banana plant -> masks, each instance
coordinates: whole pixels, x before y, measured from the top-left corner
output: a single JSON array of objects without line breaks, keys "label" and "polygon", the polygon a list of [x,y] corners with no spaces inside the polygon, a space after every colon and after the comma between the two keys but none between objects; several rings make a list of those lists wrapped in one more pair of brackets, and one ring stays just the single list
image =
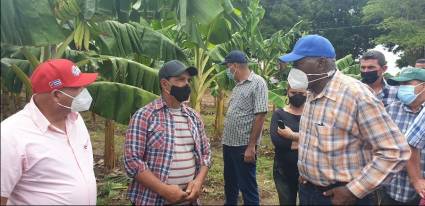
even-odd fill
[{"label": "banana plant", "polygon": [[350,53],[349,55],[337,60],[336,63],[338,69],[345,74],[354,78],[358,79],[362,78],[360,76],[360,66],[358,63],[357,64]]}]

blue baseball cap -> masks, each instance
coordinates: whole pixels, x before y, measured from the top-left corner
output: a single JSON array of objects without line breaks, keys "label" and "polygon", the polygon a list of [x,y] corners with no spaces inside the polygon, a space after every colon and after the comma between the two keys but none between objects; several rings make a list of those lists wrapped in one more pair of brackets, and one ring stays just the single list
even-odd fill
[{"label": "blue baseball cap", "polygon": [[283,62],[293,62],[301,59],[305,57],[320,57],[335,58],[336,56],[334,48],[329,40],[319,35],[306,35],[298,40],[295,45],[291,53],[279,57],[279,60]]},{"label": "blue baseball cap", "polygon": [[237,50],[234,50],[230,52],[226,55],[224,62],[220,63],[221,64],[223,65],[229,63],[240,63],[245,64],[243,63],[248,63],[248,61],[245,53],[241,51]]}]

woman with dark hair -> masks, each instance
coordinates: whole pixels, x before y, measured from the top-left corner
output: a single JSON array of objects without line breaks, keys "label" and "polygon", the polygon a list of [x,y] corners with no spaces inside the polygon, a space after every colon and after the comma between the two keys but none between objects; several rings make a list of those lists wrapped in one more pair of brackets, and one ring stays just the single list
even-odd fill
[{"label": "woman with dark hair", "polygon": [[296,205],[296,201],[298,189],[298,177],[299,175],[297,167],[298,155],[298,138],[299,124],[305,101],[306,101],[306,90],[301,90],[293,89],[288,86],[287,95],[289,102],[284,108],[275,111],[272,116],[270,127],[270,133],[272,141],[275,147],[275,153],[273,173],[274,180],[278,194],[280,205]]}]

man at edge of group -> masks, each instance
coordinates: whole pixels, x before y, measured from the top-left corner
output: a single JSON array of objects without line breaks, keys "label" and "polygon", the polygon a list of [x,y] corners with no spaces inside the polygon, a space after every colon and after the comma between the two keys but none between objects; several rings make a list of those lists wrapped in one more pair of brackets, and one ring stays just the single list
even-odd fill
[{"label": "man at edge of group", "polygon": [[[425,70],[423,69],[409,67],[401,71],[398,76],[394,77],[388,79],[388,83],[392,85],[399,85],[396,99],[386,107],[387,113],[391,116],[392,120],[396,123],[403,134],[406,134],[409,127],[415,121],[422,109],[424,111],[425,101]],[[420,186],[419,184],[424,182],[420,179],[416,178],[410,179],[407,169],[403,169],[392,178],[390,183],[384,186],[384,191],[382,194],[382,205],[419,205],[420,196],[416,193],[415,188],[420,187],[425,187],[425,185]],[[420,156],[421,168],[425,168],[425,150],[422,150]],[[425,175],[425,171],[423,170],[418,174],[412,174],[417,177],[422,177]],[[425,121],[423,125],[425,128]]]},{"label": "man at edge of group", "polygon": [[132,178],[128,192],[128,196],[133,205],[193,204],[198,204],[198,198],[200,194],[211,163],[211,154],[209,141],[206,135],[203,122],[199,114],[183,102],[188,100],[191,90],[189,84],[190,78],[198,73],[195,67],[187,67],[181,62],[177,60],[171,60],[163,65],[159,71],[159,75],[161,91],[161,97],[146,105],[135,113],[131,119],[125,139],[124,162],[128,176]]},{"label": "man at edge of group", "polygon": [[366,85],[355,79],[347,76],[337,70],[335,62],[335,51],[328,39],[318,35],[306,35],[297,41],[292,52],[279,58],[284,62],[293,62],[293,66],[288,76],[288,82],[293,89],[309,89],[309,92],[300,123],[298,167],[300,175],[300,205],[368,205],[372,204],[370,193],[377,187],[403,168],[410,155],[410,150],[405,138],[385,110],[382,104],[373,94]]},{"label": "man at edge of group", "polygon": [[234,50],[229,53],[222,64],[226,64],[228,77],[236,82],[236,86],[233,89],[225,119],[223,138],[222,142],[223,146],[225,197],[225,205],[236,205],[238,200],[239,190],[242,192],[243,200],[245,205],[259,205],[259,199],[258,186],[256,180],[256,169],[257,145],[259,144],[264,121],[268,108],[268,89],[265,80],[260,76],[249,70],[246,54],[238,50]]},{"label": "man at edge of group", "polygon": [[425,150],[425,109],[422,109],[421,113],[417,117],[413,123],[409,128],[406,133],[407,139],[412,151],[411,157],[407,164],[407,171],[412,184],[417,192],[421,198],[419,205],[425,205],[425,175],[423,175],[425,167],[420,167],[421,163],[421,159],[420,155],[421,151]]},{"label": "man at edge of group", "polygon": [[96,205],[96,181],[93,166],[93,154],[90,136],[83,119],[79,112],[88,110],[93,99],[85,87],[96,80],[97,73],[82,73],[74,63],[65,59],[52,59],[38,65],[31,76],[31,82],[33,94],[29,103],[20,111],[1,122],[1,205]]},{"label": "man at edge of group", "polygon": [[364,53],[360,59],[360,65],[361,77],[362,77],[361,81],[366,84],[370,86],[377,98],[383,103],[385,108],[396,97],[397,91],[397,87],[393,87],[387,84],[386,80],[384,78],[384,73],[386,72],[387,68],[385,57],[381,52],[375,50],[371,50]]}]

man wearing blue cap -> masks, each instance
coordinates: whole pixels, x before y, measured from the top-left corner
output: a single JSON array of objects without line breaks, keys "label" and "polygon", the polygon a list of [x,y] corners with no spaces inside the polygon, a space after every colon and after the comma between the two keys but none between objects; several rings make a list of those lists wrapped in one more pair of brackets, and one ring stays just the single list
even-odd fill
[{"label": "man wearing blue cap", "polygon": [[335,62],[335,51],[328,39],[318,35],[307,35],[297,41],[292,52],[279,58],[283,62],[294,62],[288,77],[288,82],[292,88],[310,90],[300,122],[299,135],[299,150],[298,167],[300,175],[300,205],[367,205],[372,204],[370,194],[374,189],[388,179],[393,174],[402,169],[410,155],[409,147],[404,137],[386,112],[383,106],[366,85],[355,79],[347,76],[337,70]]},{"label": "man wearing blue cap", "polygon": [[[398,88],[397,97],[385,108],[402,133],[407,135],[407,131],[420,114],[421,110],[425,110],[425,70],[420,68],[414,68],[410,67],[402,70],[398,76],[388,79],[388,84],[400,86]],[[419,160],[420,164],[417,164],[417,170],[413,169],[409,173],[409,163],[407,164],[407,168],[399,172],[391,181],[392,182],[384,187],[384,192],[381,193],[383,205],[419,205],[420,195],[423,197],[425,194],[425,169],[425,150],[418,152],[412,146],[412,156],[410,161],[415,160]],[[421,124],[424,126],[425,122]]]},{"label": "man wearing blue cap", "polygon": [[226,64],[228,77],[236,82],[236,86],[233,88],[225,120],[223,138],[222,142],[223,146],[224,171],[225,191],[225,205],[236,205],[238,200],[239,190],[241,191],[245,205],[259,205],[259,201],[258,186],[256,180],[256,147],[259,143],[264,122],[268,107],[268,90],[267,85],[262,77],[249,70],[246,54],[238,50],[234,50],[229,53],[222,64]]}]

